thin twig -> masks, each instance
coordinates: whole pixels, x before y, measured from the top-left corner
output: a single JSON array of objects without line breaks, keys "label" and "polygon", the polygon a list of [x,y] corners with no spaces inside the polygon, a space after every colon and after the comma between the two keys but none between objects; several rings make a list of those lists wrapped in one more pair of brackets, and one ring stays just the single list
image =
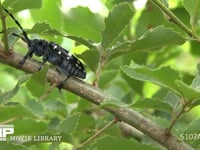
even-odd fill
[{"label": "thin twig", "polygon": [[1,4],[1,0],[0,3],[0,13],[2,25],[2,32],[4,35],[4,47],[5,53],[8,53],[9,51],[8,36],[7,35],[6,22],[5,17],[3,13],[2,5]]},{"label": "thin twig", "polygon": [[0,122],[0,125],[3,125],[8,124],[12,122],[18,118],[16,117],[12,118],[11,118],[3,122]]},{"label": "thin twig", "polygon": [[185,109],[187,106],[188,105],[185,99],[183,98],[181,98],[181,104],[182,108],[181,109],[178,113],[174,112],[174,115],[172,115],[171,123],[170,124],[166,131],[166,135],[169,135],[171,131],[171,130],[176,122],[181,116],[182,114],[186,112]]},{"label": "thin twig", "polygon": [[58,85],[57,83],[53,83],[43,95],[39,97],[39,101],[40,99],[41,101],[45,99],[49,94],[50,93],[52,92],[54,88]]},{"label": "thin twig", "polygon": [[106,125],[95,133],[95,134],[90,137],[85,141],[81,144],[79,146],[75,147],[75,150],[77,150],[88,144],[88,143],[92,141],[98,136],[111,126],[118,121],[115,119],[113,120]]},{"label": "thin twig", "polygon": [[179,112],[172,117],[171,122],[169,126],[166,131],[166,135],[169,135],[171,131],[171,130],[176,122],[185,111],[184,112],[185,107],[183,106]]},{"label": "thin twig", "polygon": [[182,30],[186,32],[189,36],[194,38],[200,42],[200,40],[198,36],[194,34],[193,34],[192,30],[185,25],[178,17],[177,18],[175,14],[174,16],[174,13],[168,8],[159,0],[149,0],[151,1],[160,9],[169,17],[171,21],[178,25]]}]

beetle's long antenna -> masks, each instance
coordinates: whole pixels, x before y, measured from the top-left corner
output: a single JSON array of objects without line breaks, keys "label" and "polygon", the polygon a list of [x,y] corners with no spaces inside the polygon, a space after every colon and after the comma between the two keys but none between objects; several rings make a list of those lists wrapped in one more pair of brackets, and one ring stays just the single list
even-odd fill
[{"label": "beetle's long antenna", "polygon": [[12,35],[20,38],[25,42],[28,43],[27,39],[26,38],[15,33],[12,33]]},{"label": "beetle's long antenna", "polygon": [[29,40],[30,41],[27,34],[24,30],[20,24],[15,18],[6,8],[2,7],[11,17],[19,27],[21,30],[24,37],[25,38],[20,37],[19,35],[15,34],[14,35],[19,37],[23,39],[21,40],[23,40],[28,43],[28,45],[30,45],[29,42],[30,44]]}]

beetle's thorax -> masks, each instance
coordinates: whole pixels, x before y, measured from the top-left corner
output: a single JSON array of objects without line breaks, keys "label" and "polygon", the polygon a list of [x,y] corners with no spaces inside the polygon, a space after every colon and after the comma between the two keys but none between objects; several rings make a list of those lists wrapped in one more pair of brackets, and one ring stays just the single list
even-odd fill
[{"label": "beetle's thorax", "polygon": [[30,40],[30,44],[29,49],[30,47],[33,51],[33,52],[36,56],[40,56],[44,55],[45,52],[47,48],[48,44],[48,42],[44,40],[40,39],[32,39],[34,40]]}]

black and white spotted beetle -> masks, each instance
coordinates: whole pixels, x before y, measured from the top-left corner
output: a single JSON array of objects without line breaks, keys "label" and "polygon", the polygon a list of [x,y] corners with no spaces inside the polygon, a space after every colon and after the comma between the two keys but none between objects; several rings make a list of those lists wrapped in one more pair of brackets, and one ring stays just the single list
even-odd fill
[{"label": "black and white spotted beetle", "polygon": [[70,76],[77,77],[85,80],[86,74],[83,64],[74,56],[69,53],[70,52],[66,50],[60,46],[53,42],[49,42],[45,40],[39,39],[33,39],[31,40],[29,39],[27,34],[20,24],[15,18],[7,9],[3,8],[11,17],[22,31],[23,36],[18,35],[14,33],[12,34],[15,36],[20,37],[23,41],[27,43],[28,48],[28,52],[27,53],[24,57],[19,63],[20,66],[22,66],[25,62],[27,58],[31,58],[33,54],[34,54],[39,57],[43,56],[42,57],[43,61],[39,69],[40,70],[47,61],[54,65],[60,72],[64,73],[67,77],[61,84],[63,84]]}]

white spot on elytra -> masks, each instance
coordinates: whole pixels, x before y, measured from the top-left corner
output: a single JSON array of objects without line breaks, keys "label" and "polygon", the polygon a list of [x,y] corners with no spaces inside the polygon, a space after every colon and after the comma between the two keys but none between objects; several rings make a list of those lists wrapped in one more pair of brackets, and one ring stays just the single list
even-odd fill
[{"label": "white spot on elytra", "polygon": [[57,45],[54,45],[53,48],[54,50],[57,49]]},{"label": "white spot on elytra", "polygon": [[67,53],[69,54],[67,55],[71,57],[72,56],[71,53]]},{"label": "white spot on elytra", "polygon": [[60,56],[62,52],[60,51],[58,51],[58,53]]}]

